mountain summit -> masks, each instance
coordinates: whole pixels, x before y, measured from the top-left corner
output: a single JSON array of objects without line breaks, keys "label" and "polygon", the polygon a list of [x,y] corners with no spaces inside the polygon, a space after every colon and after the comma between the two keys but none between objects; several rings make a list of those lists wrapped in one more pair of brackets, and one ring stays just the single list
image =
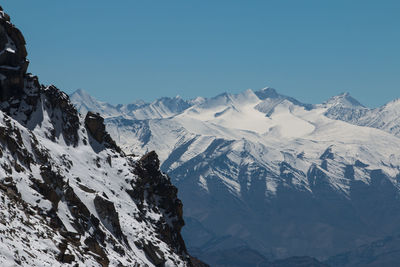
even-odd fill
[{"label": "mountain summit", "polygon": [[350,95],[350,93],[346,92],[344,93],[342,93],[336,96],[331,97],[330,99],[325,102],[324,101],[324,105],[331,107],[334,106],[338,106],[348,108],[365,108],[365,106],[364,106]]}]

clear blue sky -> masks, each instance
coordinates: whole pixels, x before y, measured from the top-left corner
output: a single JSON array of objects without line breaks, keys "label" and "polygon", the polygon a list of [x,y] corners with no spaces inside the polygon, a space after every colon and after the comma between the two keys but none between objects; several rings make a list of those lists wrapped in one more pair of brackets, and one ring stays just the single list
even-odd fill
[{"label": "clear blue sky", "polygon": [[369,106],[377,106],[400,96],[400,1],[339,0],[292,0],[259,1],[255,0],[192,0],[93,1],[7,0],[2,3],[3,9],[12,16],[12,22],[22,30],[28,44],[29,58],[31,62],[29,71],[39,76],[41,83],[52,83],[69,93],[79,88],[84,89],[99,99],[113,103],[127,103],[137,99],[152,100],[159,97],[180,95],[185,98],[197,96],[213,96],[225,91],[235,93],[249,88],[258,89],[267,86],[276,88],[279,92],[309,103],[318,103],[333,95],[348,91],[361,102]]}]

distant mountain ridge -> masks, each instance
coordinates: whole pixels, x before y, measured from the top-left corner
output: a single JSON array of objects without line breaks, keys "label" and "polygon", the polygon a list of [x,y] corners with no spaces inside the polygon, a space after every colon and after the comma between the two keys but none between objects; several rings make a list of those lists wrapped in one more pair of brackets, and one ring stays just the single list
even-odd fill
[{"label": "distant mountain ridge", "polygon": [[[400,130],[398,126],[400,122],[397,118],[400,113],[400,101],[396,99],[378,108],[371,109],[364,106],[347,92],[332,97],[321,104],[309,104],[303,103],[293,98],[279,94],[275,89],[268,87],[254,92],[250,89],[243,93],[234,95],[226,93],[221,94],[215,97],[209,98],[198,97],[194,99],[184,100],[178,96],[174,97],[162,97],[150,103],[138,100],[130,104],[119,104],[115,106],[107,103],[98,101],[83,90],[79,89],[71,94],[71,100],[83,114],[89,110],[97,112],[101,114],[108,119],[124,118],[130,120],[135,120],[158,119],[172,117],[181,113],[195,105],[209,105],[218,101],[226,101],[225,105],[236,96],[242,96],[250,91],[262,102],[254,108],[267,115],[273,111],[274,107],[286,101],[295,105],[303,107],[307,110],[321,108],[326,108],[324,115],[332,119],[345,121],[355,125],[372,127],[383,130],[395,135],[400,135]],[[233,107],[228,105],[226,110],[221,110],[222,113],[215,115],[219,116]]]},{"label": "distant mountain ridge", "polygon": [[152,119],[169,117],[190,107],[193,101],[185,101],[178,96],[174,98],[164,97],[157,100],[151,103],[147,103],[141,100],[137,100],[136,102],[128,104],[121,104],[114,106],[105,102],[99,102],[83,90],[79,89],[70,95],[70,97],[72,102],[76,103],[78,109],[83,113],[90,111],[101,113],[105,118],[112,117],[116,117],[120,116],[125,118],[138,119],[152,118]]},{"label": "distant mountain ridge", "polygon": [[[209,105],[218,101],[226,101],[225,103],[232,101],[235,97],[249,95],[249,93],[260,100],[268,102],[269,106],[277,105],[285,100],[299,106],[301,106],[308,110],[323,106],[331,109],[335,108],[360,109],[370,110],[355,99],[347,92],[332,97],[321,104],[311,104],[303,103],[294,98],[279,94],[274,88],[266,87],[256,91],[250,89],[238,94],[223,93],[214,97],[208,98],[198,97],[193,99],[185,100],[179,96],[173,97],[162,97],[150,103],[141,100],[137,100],[129,104],[123,104],[113,105],[103,102],[97,100],[81,88],[70,94],[71,99],[76,105],[79,110],[83,113],[87,112],[88,110],[101,113],[107,118],[122,116],[129,119],[135,119],[164,118],[176,115],[195,105]],[[155,112],[138,111],[141,110],[147,110],[151,108]]]},{"label": "distant mountain ridge", "polygon": [[135,153],[143,153],[157,147],[161,162],[161,169],[168,173],[183,199],[187,226],[182,232],[190,250],[202,259],[213,257],[216,261],[208,263],[214,266],[218,262],[225,262],[229,259],[215,259],[215,251],[231,251],[236,248],[245,247],[256,250],[269,259],[301,255],[313,256],[321,260],[385,237],[400,232],[400,170],[398,116],[400,105],[395,101],[377,109],[366,108],[347,93],[340,94],[321,104],[304,104],[290,97],[281,95],[270,87],[257,91],[247,90],[238,94],[221,94],[215,97],[192,100],[183,100],[187,105],[164,116],[140,118],[123,113],[106,118],[107,129],[124,151]]}]

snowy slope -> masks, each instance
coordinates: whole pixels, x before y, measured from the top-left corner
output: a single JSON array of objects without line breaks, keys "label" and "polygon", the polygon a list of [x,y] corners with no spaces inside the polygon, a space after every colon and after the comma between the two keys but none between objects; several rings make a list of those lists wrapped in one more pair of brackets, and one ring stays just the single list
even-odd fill
[{"label": "snowy slope", "polygon": [[192,104],[182,111],[167,117],[148,117],[140,119],[123,113],[106,119],[107,129],[126,153],[139,154],[156,149],[162,163],[161,168],[170,175],[184,203],[184,212],[187,223],[183,233],[190,250],[201,258],[206,259],[217,252],[245,246],[257,250],[267,257],[278,258],[296,255],[310,255],[321,259],[400,231],[400,201],[399,197],[400,141],[393,130],[398,128],[396,101],[377,110],[370,110],[346,93],[336,96],[321,104],[315,105],[303,104],[292,98],[281,95],[270,87],[257,91],[248,90],[238,94],[223,94],[199,101],[186,101]]},{"label": "snowy slope", "polygon": [[[8,15],[0,11],[0,196],[0,266],[192,266],[180,233],[183,224],[181,203],[177,196],[177,191],[167,176],[159,171],[159,162],[156,154],[151,152],[141,157],[126,156],[107,133],[101,117],[90,112],[84,117],[80,116],[67,95],[53,86],[41,86],[36,77],[26,73],[28,63],[26,59],[25,42],[21,33],[10,22]],[[107,104],[98,104],[91,102],[99,107],[107,107]]]},{"label": "snowy slope", "polygon": [[[141,177],[135,173],[137,158],[130,158],[94,140],[84,127],[85,123],[81,119],[78,131],[78,143],[73,146],[67,145],[63,134],[53,139],[48,137],[54,126],[49,114],[52,110],[43,109],[39,106],[36,112],[42,113],[43,119],[31,132],[3,113],[0,113],[0,124],[5,134],[11,137],[20,148],[23,155],[19,157],[18,150],[13,152],[12,142],[4,136],[2,146],[3,156],[1,162],[0,176],[4,177],[3,184],[13,184],[20,197],[19,201],[25,204],[27,210],[34,210],[33,214],[47,214],[43,219],[53,217],[59,222],[52,222],[60,228],[59,240],[55,239],[47,245],[43,245],[43,250],[55,249],[63,243],[69,247],[68,255],[73,255],[75,262],[87,265],[96,265],[96,257],[89,257],[78,250],[92,239],[93,234],[103,236],[98,242],[104,246],[97,254],[102,257],[99,263],[109,262],[112,267],[121,264],[126,266],[133,263],[153,265],[145,251],[138,245],[142,243],[155,244],[163,255],[173,254],[174,261],[167,260],[171,266],[185,265],[185,260],[171,250],[171,244],[163,244],[158,237],[156,223],[167,224],[173,229],[174,220],[180,219],[169,218],[168,213],[158,209],[155,203],[140,203],[139,199],[135,200],[129,192],[135,189],[137,183],[141,183]],[[40,259],[25,257],[24,264],[31,266],[39,266],[42,259],[57,265],[57,257],[53,257],[45,252]],[[41,236],[33,237],[44,230],[38,229],[27,237],[31,246],[40,241]],[[101,215],[102,209],[96,206],[96,200],[109,205],[109,215]],[[79,244],[68,245],[68,239],[74,237]],[[15,246],[14,253],[20,254],[24,248]],[[33,113],[30,120],[36,120],[37,113]],[[5,257],[6,262],[16,258]],[[5,215],[11,211],[5,210]],[[138,206],[143,205],[151,209]],[[18,227],[16,223],[11,227]],[[94,249],[87,245],[89,250]],[[63,231],[67,237],[62,236]],[[164,178],[167,183],[168,178]]]}]

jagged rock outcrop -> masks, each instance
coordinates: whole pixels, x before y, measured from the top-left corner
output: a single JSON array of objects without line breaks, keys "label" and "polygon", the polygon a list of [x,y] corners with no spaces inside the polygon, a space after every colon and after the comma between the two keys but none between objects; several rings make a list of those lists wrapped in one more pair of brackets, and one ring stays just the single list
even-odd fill
[{"label": "jagged rock outcrop", "polygon": [[0,70],[1,74],[0,79],[0,101],[7,100],[14,96],[19,96],[23,93],[22,89],[24,85],[24,79],[29,63],[27,59],[26,60],[27,52],[25,46],[25,40],[21,32],[10,22],[10,18],[1,8],[0,15],[1,19],[0,20]]},{"label": "jagged rock outcrop", "polygon": [[[68,96],[53,85],[47,87],[40,85],[37,77],[27,73],[28,63],[24,37],[18,29],[11,23],[8,15],[1,10],[0,15],[0,102],[1,110],[9,115],[31,130],[35,128],[41,120],[46,115],[51,117],[52,127],[48,129],[48,136],[54,140],[62,134],[66,144],[76,146],[78,141],[78,135],[76,130],[79,128],[79,119],[77,110],[70,102]],[[52,111],[45,115],[44,111]]]},{"label": "jagged rock outcrop", "polygon": [[103,223],[115,236],[117,238],[121,240],[125,237],[122,232],[119,220],[119,217],[118,213],[115,208],[114,203],[98,195],[94,198],[94,205],[100,219]]},{"label": "jagged rock outcrop", "polygon": [[74,266],[193,266],[180,233],[183,224],[182,213],[182,204],[177,198],[177,191],[168,177],[159,171],[159,163],[151,164],[157,160],[156,153],[150,153],[141,159],[123,153],[105,130],[103,120],[99,115],[91,113],[85,119],[80,116],[67,95],[54,86],[41,86],[38,78],[26,73],[28,64],[24,38],[17,28],[10,23],[9,16],[0,10],[0,189],[0,266],[18,265],[27,266],[63,266],[68,263]]},{"label": "jagged rock outcrop", "polygon": [[85,125],[90,133],[98,143],[103,144],[106,133],[104,122],[104,119],[97,113],[88,112],[85,118]]},{"label": "jagged rock outcrop", "polygon": [[160,162],[157,155],[153,150],[145,155],[137,162],[135,171],[139,178],[133,186],[132,184],[133,195],[139,197],[140,205],[144,206],[145,196],[147,196],[147,205],[151,205],[152,210],[157,210],[164,215],[164,218],[178,218],[175,220],[168,220],[157,222],[157,228],[160,234],[160,238],[165,242],[177,249],[177,253],[185,253],[186,247],[181,235],[179,233],[184,225],[183,216],[183,206],[181,201],[177,197],[177,188],[172,185],[169,178],[166,181],[165,175],[160,172]]},{"label": "jagged rock outcrop", "polygon": [[86,115],[85,118],[85,126],[88,131],[89,132],[91,137],[93,137],[96,142],[105,146],[106,147],[111,148],[120,153],[123,151],[119,148],[106,130],[104,122],[104,118],[101,117],[98,113],[94,113],[89,111]]}]

